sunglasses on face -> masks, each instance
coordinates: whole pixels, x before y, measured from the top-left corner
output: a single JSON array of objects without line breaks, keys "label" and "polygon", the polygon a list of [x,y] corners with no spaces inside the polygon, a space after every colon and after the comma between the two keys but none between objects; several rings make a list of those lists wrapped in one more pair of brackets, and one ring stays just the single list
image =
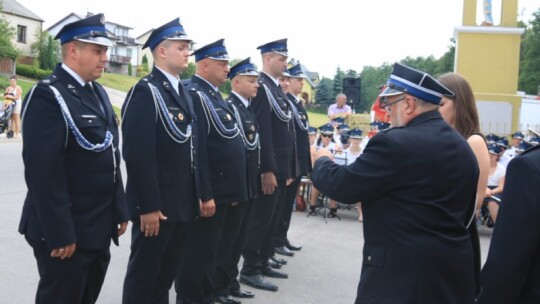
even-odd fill
[{"label": "sunglasses on face", "polygon": [[330,138],[334,136],[330,134],[329,134],[321,134],[321,137],[325,137]]}]

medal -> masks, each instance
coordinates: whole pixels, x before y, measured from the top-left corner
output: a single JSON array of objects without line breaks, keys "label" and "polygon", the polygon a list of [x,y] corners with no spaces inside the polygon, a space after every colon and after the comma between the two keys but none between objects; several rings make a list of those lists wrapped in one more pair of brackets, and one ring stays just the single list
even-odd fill
[{"label": "medal", "polygon": [[183,121],[184,117],[182,113],[179,113],[178,116],[177,116],[180,121]]}]

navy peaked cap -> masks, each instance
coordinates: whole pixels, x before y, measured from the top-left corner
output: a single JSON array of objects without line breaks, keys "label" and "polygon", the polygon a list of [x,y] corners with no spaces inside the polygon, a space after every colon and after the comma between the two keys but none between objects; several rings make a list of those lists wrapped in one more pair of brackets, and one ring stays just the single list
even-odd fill
[{"label": "navy peaked cap", "polygon": [[439,104],[441,100],[442,96],[454,96],[454,93],[430,75],[424,72],[396,63],[395,63],[391,74],[387,82],[387,87],[381,92],[380,97],[399,95],[404,93],[409,94],[424,101],[435,104]]},{"label": "navy peaked cap", "polygon": [[144,44],[143,49],[148,47],[152,50],[164,40],[175,40],[192,41],[187,35],[181,23],[180,22],[180,18],[177,18],[163,25],[158,28],[153,30],[148,39]]},{"label": "navy peaked cap", "polygon": [[261,50],[261,54],[263,54],[269,52],[274,52],[281,55],[288,57],[287,40],[287,39],[288,38],[282,39],[267,43],[256,48]]},{"label": "navy peaked cap", "polygon": [[334,128],[331,124],[327,123],[327,124],[320,126],[319,129],[321,134],[333,134],[334,132]]},{"label": "navy peaked cap", "polygon": [[288,70],[289,75],[290,73],[290,77],[295,78],[305,78],[305,74],[304,74],[300,64],[297,64],[295,65],[289,69]]},{"label": "navy peaked cap", "polygon": [[228,61],[229,59],[228,53],[224,43],[224,39],[219,39],[219,40],[204,46],[198,49],[191,54],[194,55],[197,62],[206,58],[217,60]]},{"label": "navy peaked cap", "polygon": [[501,152],[500,148],[497,144],[493,143],[492,143],[488,145],[488,152],[491,154],[497,154],[497,155]]},{"label": "navy peaked cap", "polygon": [[513,138],[524,139],[525,136],[524,135],[521,131],[518,131],[516,132],[511,135],[512,137]]},{"label": "navy peaked cap", "polygon": [[355,128],[351,130],[348,133],[350,138],[359,138],[357,139],[361,138],[363,132],[362,130],[358,128]]},{"label": "navy peaked cap", "polygon": [[112,45],[108,37],[107,30],[104,23],[104,15],[101,13],[65,25],[56,35],[54,39],[60,39],[61,46],[62,45],[69,42],[75,40],[93,44],[103,45],[108,47]]},{"label": "navy peaked cap", "polygon": [[228,74],[228,78],[231,79],[238,75],[251,76],[258,76],[258,73],[254,64],[252,63],[251,62],[250,57],[247,58],[239,62],[232,67],[231,66],[230,71]]},{"label": "navy peaked cap", "polygon": [[338,131],[339,130],[343,130],[348,131],[350,129],[348,125],[344,123],[337,126]]}]

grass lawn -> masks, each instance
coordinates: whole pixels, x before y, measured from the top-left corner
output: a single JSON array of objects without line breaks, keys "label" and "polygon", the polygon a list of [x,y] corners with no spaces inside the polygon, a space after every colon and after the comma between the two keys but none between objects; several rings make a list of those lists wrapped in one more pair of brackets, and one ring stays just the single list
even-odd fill
[{"label": "grass lawn", "polygon": [[141,78],[111,73],[103,73],[101,77],[96,81],[104,86],[119,90],[126,92]]},{"label": "grass lawn", "polygon": [[310,126],[318,128],[319,127],[329,122],[328,116],[325,114],[320,113],[308,112],[309,122]]}]

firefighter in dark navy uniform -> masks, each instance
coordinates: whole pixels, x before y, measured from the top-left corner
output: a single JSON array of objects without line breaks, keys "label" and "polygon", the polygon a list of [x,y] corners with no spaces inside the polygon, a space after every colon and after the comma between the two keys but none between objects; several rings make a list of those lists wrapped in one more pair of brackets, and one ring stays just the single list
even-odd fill
[{"label": "firefighter in dark navy uniform", "polygon": [[467,141],[443,120],[438,110],[442,95],[454,96],[454,93],[428,74],[396,63],[388,81],[387,87],[381,94],[381,104],[391,116],[392,128],[380,132],[371,139],[361,155],[349,166],[334,164],[330,150],[319,149],[312,175],[313,184],[323,193],[341,202],[352,204],[361,201],[364,218],[364,231],[363,264],[355,303],[452,303],[473,304],[475,300],[475,254],[467,227],[474,219],[477,182],[479,174],[478,163]]},{"label": "firefighter in dark navy uniform", "polygon": [[197,179],[200,199],[203,205],[215,205],[215,214],[211,217],[201,217],[194,222],[188,235],[186,256],[178,274],[175,285],[178,295],[177,299],[184,303],[205,303],[210,299],[213,289],[209,279],[217,240],[225,213],[227,205],[248,201],[248,193],[246,179],[246,151],[239,126],[232,108],[223,99],[218,89],[227,79],[229,58],[223,38],[213,43],[203,46],[194,52],[196,63],[196,73],[187,87],[192,99],[197,121],[198,151],[197,149],[199,175]]},{"label": "firefighter in dark navy uniform", "polygon": [[33,249],[40,277],[35,303],[96,303],[110,260],[110,246],[111,238],[118,246],[118,237],[123,234],[127,226],[128,215],[123,186],[119,168],[120,162],[118,127],[111,103],[105,91],[95,80],[102,75],[107,58],[106,51],[110,45],[102,14],[98,14],[66,25],[55,36],[61,41],[62,63],[57,65],[52,74],[33,87],[26,97],[22,114],[24,131],[23,146],[23,158],[25,166],[25,177],[28,190],[22,213],[19,229]]},{"label": "firefighter in dark navy uniform", "polygon": [[296,176],[297,170],[295,158],[293,114],[285,94],[280,87],[278,79],[287,68],[287,39],[281,39],[258,47],[262,53],[263,69],[260,75],[257,95],[252,101],[253,109],[257,119],[261,144],[261,162],[260,166],[261,180],[261,185],[258,196],[254,201],[249,216],[245,247],[243,251],[244,262],[241,272],[240,282],[257,288],[274,291],[278,291],[278,286],[262,277],[288,278],[288,274],[272,269],[268,262],[273,253],[274,247],[273,237],[277,229],[278,219],[285,202],[284,200],[285,188]]},{"label": "firefighter in dark navy uniform", "polygon": [[232,66],[228,76],[231,81],[232,92],[227,99],[234,111],[242,131],[242,135],[247,155],[247,181],[249,194],[248,201],[227,205],[226,213],[221,234],[218,243],[217,251],[212,278],[214,286],[214,300],[220,303],[237,303],[233,296],[244,298],[254,297],[253,293],[241,289],[237,279],[238,273],[238,264],[240,259],[246,231],[246,226],[249,210],[259,188],[259,139],[257,123],[250,102],[257,95],[258,81],[258,73],[255,66],[250,61],[249,57]]},{"label": "firefighter in dark navy uniform", "polygon": [[149,47],[153,54],[154,66],[150,74],[139,81],[128,93],[122,109],[123,155],[126,162],[127,176],[126,194],[133,224],[131,252],[124,282],[123,303],[168,303],[169,291],[177,274],[186,245],[186,238],[190,224],[199,213],[199,204],[195,185],[196,159],[196,131],[195,116],[189,95],[177,75],[184,71],[188,64],[190,40],[178,18],[152,31],[143,48]]},{"label": "firefighter in dark navy uniform", "polygon": [[311,161],[309,139],[308,132],[309,126],[308,115],[301,100],[298,96],[302,91],[305,77],[300,64],[296,64],[287,71],[290,76],[289,85],[287,94],[294,117],[296,154],[300,171],[291,184],[286,189],[285,200],[283,210],[281,214],[275,239],[275,251],[283,255],[292,256],[293,251],[297,251],[301,250],[302,246],[292,245],[287,236],[291,221],[293,205],[296,197],[302,176],[306,176],[310,173],[312,168]]}]

